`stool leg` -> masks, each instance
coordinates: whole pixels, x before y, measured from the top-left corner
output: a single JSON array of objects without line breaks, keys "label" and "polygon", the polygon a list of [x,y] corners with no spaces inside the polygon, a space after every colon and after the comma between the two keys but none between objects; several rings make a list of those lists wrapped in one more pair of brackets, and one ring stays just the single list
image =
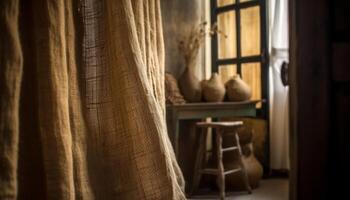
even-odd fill
[{"label": "stool leg", "polygon": [[194,170],[193,182],[191,192],[190,194],[192,195],[193,194],[196,189],[197,191],[200,182],[201,176],[201,172],[203,161],[204,156],[205,158],[206,152],[206,146],[207,130],[206,128],[202,128],[202,132],[200,135],[199,142],[199,146],[198,146],[196,158]]},{"label": "stool leg", "polygon": [[240,166],[242,171],[243,179],[246,189],[250,195],[252,192],[252,190],[250,186],[248,177],[247,172],[245,166],[243,162],[243,156],[242,151],[239,140],[239,136],[236,131],[235,136],[236,140],[236,144],[238,148],[239,158],[239,164]]},{"label": "stool leg", "polygon": [[217,183],[220,190],[220,199],[223,200],[225,199],[225,178],[223,160],[222,141],[222,131],[219,127],[217,130],[216,136],[217,154],[217,166],[218,170],[217,179]]}]

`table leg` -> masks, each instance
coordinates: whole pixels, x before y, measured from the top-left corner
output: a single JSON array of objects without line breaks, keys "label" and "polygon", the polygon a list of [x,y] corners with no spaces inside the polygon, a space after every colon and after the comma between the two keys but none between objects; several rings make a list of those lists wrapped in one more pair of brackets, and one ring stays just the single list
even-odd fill
[{"label": "table leg", "polygon": [[173,146],[176,157],[177,158],[178,158],[179,150],[179,121],[177,116],[176,113],[173,113],[172,120],[172,127],[174,136],[173,137],[174,140],[173,143],[174,146]]}]

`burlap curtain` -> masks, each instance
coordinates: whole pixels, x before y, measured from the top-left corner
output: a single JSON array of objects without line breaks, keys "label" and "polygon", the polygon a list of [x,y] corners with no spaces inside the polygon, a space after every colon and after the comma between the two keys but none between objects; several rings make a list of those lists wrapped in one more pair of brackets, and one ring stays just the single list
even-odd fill
[{"label": "burlap curtain", "polygon": [[176,161],[166,130],[165,119],[163,82],[164,74],[164,51],[159,0],[84,0],[80,1],[64,0],[2,0],[0,4],[0,26],[1,30],[0,57],[0,101],[1,105],[0,132],[0,199],[167,199],[185,199],[183,192],[184,182]]},{"label": "burlap curtain", "polygon": [[16,179],[17,175],[17,160],[19,120],[18,111],[19,113],[19,101],[20,87],[22,72],[22,57],[17,24],[18,18],[18,1],[4,0],[0,2],[0,32],[1,36],[0,41],[0,199],[14,198],[17,190],[17,183]]}]

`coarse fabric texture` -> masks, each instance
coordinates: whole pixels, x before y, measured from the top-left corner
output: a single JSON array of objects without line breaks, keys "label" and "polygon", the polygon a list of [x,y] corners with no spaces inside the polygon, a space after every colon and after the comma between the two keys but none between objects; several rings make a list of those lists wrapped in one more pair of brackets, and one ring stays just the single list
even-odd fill
[{"label": "coarse fabric texture", "polygon": [[19,37],[18,26],[18,0],[2,0],[0,3],[0,32],[3,37],[0,40],[0,199],[15,199],[17,194],[17,159],[19,127],[19,103],[20,87],[22,72],[22,56]]},{"label": "coarse fabric texture", "polygon": [[[67,0],[29,0],[20,2],[7,0],[1,2],[1,28],[6,26],[5,33],[1,32],[1,50],[1,88],[1,106],[0,199],[57,199],[61,200],[82,199],[165,199],[186,199],[183,192],[184,181],[167,134],[165,122],[164,71],[164,50],[160,6],[159,0],[83,0],[79,1]],[[19,34],[22,40],[19,44]],[[23,66],[23,76],[20,74]],[[21,61],[23,51],[23,65]]]}]

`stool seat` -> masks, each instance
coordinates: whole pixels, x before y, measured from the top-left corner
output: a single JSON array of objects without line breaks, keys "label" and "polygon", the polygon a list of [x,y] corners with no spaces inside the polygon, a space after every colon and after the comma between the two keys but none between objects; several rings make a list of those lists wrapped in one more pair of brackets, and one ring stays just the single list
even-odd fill
[{"label": "stool seat", "polygon": [[238,127],[243,125],[243,122],[241,121],[231,121],[233,122],[229,121],[231,122],[197,122],[196,125],[198,127],[204,127],[202,128],[206,127],[217,128],[221,127],[224,128],[234,127]]},{"label": "stool seat", "polygon": [[[243,162],[242,153],[241,147],[239,141],[239,136],[236,130],[243,125],[243,121],[231,121],[229,122],[200,122],[196,123],[196,127],[202,128],[202,134],[200,135],[199,146],[197,153],[195,166],[194,177],[192,188],[192,193],[199,185],[201,174],[208,174],[217,176],[217,183],[220,190],[220,199],[225,199],[225,177],[226,175],[239,172],[242,173],[242,178],[248,192],[251,193],[251,188],[249,184],[247,173]],[[207,154],[206,147],[206,140],[207,132],[208,128],[212,128],[216,129],[215,135],[216,141],[216,148],[215,148],[217,159],[217,168],[203,168],[202,163]],[[225,170],[223,162],[223,153],[229,151],[236,151],[238,155],[239,166],[235,168]],[[223,130],[230,128],[230,133],[235,135],[235,145],[229,147],[223,148],[222,144],[223,134],[229,134]]]}]

